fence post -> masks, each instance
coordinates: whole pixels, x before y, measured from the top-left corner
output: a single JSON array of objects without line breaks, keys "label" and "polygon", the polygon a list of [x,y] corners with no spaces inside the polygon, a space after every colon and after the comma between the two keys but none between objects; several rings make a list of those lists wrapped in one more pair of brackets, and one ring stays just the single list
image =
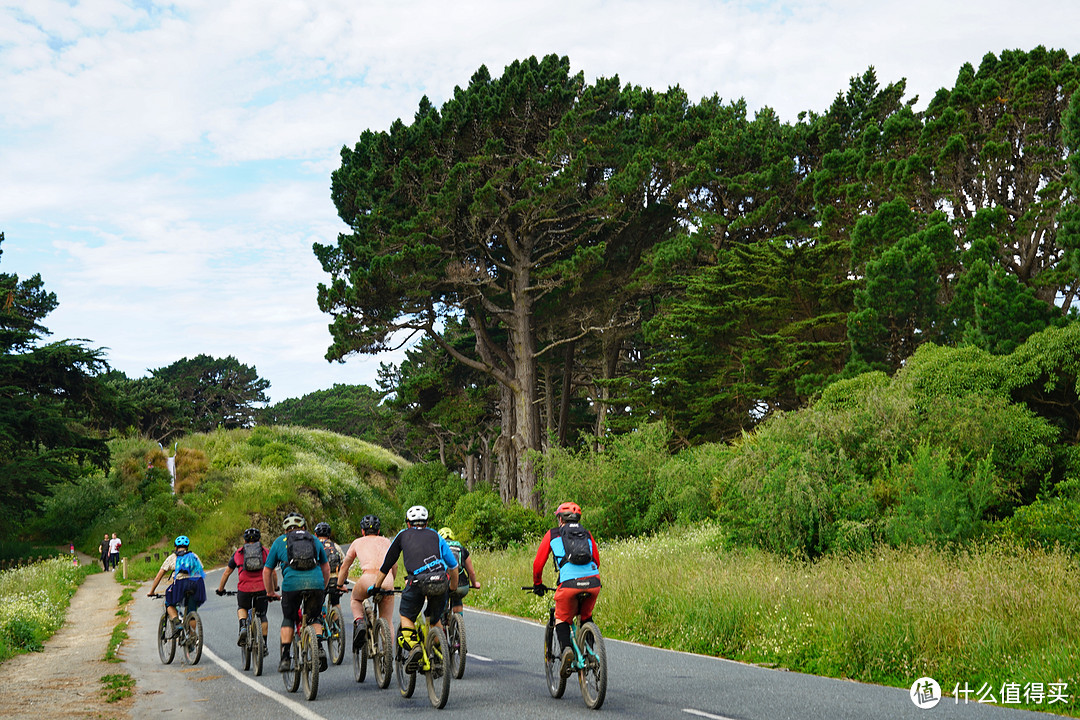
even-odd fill
[{"label": "fence post", "polygon": [[127,557],[121,559],[122,571],[122,576],[125,581],[127,578]]}]

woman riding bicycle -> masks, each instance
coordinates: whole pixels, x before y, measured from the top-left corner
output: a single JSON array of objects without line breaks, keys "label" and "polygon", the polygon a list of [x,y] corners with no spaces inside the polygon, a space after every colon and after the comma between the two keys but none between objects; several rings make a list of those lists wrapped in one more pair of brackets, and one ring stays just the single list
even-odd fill
[{"label": "woman riding bicycle", "polygon": [[558,507],[555,514],[559,525],[549,530],[542,539],[533,563],[534,592],[538,595],[544,594],[543,573],[548,556],[552,556],[558,576],[557,587],[554,595],[556,624],[555,631],[559,646],[563,648],[562,669],[565,675],[575,659],[570,640],[570,624],[578,614],[583,624],[591,620],[594,607],[601,588],[598,547],[588,530],[580,525],[581,509],[575,502],[565,502]]},{"label": "woman riding bicycle", "polygon": [[174,542],[174,551],[163,562],[147,596],[154,596],[158,585],[167,572],[172,583],[166,588],[165,595],[166,611],[170,620],[171,632],[168,637],[174,636],[180,623],[177,607],[179,603],[185,602],[185,596],[191,595],[187,602],[187,611],[196,610],[206,599],[204,579],[205,575],[201,561],[197,555],[189,550],[190,540],[186,535],[179,535]]}]

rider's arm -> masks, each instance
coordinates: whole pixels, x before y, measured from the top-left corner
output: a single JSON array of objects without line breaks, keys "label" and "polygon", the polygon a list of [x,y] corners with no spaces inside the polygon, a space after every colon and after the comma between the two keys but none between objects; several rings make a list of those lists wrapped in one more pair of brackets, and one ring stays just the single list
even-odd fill
[{"label": "rider's arm", "polygon": [[348,550],[345,554],[337,576],[339,586],[343,586],[347,580],[349,570],[356,557],[356,553],[353,545],[351,544]]},{"label": "rider's arm", "polygon": [[470,581],[470,584],[473,588],[480,589],[480,584],[477,579],[473,566],[471,556],[464,559],[463,563]]},{"label": "rider's arm", "polygon": [[593,561],[599,569],[600,562],[598,548],[598,544],[595,539],[590,532],[590,539],[592,547],[592,555]]},{"label": "rider's arm", "polygon": [[550,543],[551,537],[550,529],[544,536],[538,548],[533,564],[533,582],[535,586],[543,583],[543,570],[551,551]]},{"label": "rider's arm", "polygon": [[151,595],[155,594],[158,585],[165,574],[167,569],[161,568],[157,574],[147,595]]}]

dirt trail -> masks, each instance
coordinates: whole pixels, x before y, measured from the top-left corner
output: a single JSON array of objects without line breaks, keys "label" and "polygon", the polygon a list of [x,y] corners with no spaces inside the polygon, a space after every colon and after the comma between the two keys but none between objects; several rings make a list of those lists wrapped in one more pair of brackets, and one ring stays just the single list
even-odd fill
[{"label": "dirt trail", "polygon": [[[64,625],[45,645],[43,652],[19,655],[3,663],[2,668],[7,681],[0,685],[0,718],[47,718],[52,717],[130,720],[134,699],[129,698],[113,703],[106,702],[100,677],[125,672],[124,663],[111,663],[104,660],[113,629],[120,619],[116,614],[123,586],[114,579],[112,572],[89,575],[73,597]],[[81,556],[82,564],[98,563],[96,558]]]}]

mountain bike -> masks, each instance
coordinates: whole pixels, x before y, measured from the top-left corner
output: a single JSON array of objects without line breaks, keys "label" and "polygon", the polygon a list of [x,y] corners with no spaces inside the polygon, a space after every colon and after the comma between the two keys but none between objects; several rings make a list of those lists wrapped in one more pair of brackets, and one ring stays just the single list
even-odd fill
[{"label": "mountain bike", "polygon": [[309,593],[319,592],[315,590],[301,590],[298,616],[295,620],[293,638],[291,646],[291,669],[281,674],[287,692],[296,692],[302,682],[306,699],[310,701],[315,699],[318,693],[320,668],[319,653],[319,639],[324,636],[316,632],[313,624],[321,619],[321,613],[311,618],[304,614],[304,606]]},{"label": "mountain bike", "polygon": [[[268,654],[267,639],[262,632],[262,619],[253,610],[249,612],[243,642],[240,646],[242,670],[253,669],[254,675],[261,676],[264,664],[264,659]],[[235,596],[237,591],[225,591],[224,596]],[[268,602],[275,601],[279,599],[267,597]],[[255,618],[255,622],[250,621],[253,615]]]},{"label": "mountain bike", "polygon": [[[328,587],[324,597],[323,614],[325,618],[324,629],[324,636],[327,642],[327,651],[330,661],[335,665],[340,665],[344,658],[346,637],[345,624],[339,607],[332,606]],[[342,593],[349,588],[347,584],[340,589]]]},{"label": "mountain bike", "polygon": [[456,679],[461,679],[464,673],[467,651],[467,641],[466,630],[463,616],[453,611],[454,598],[452,593],[442,616],[443,627],[447,637],[448,663],[452,676]]},{"label": "mountain bike", "polygon": [[[429,625],[425,613],[421,612],[417,618],[416,629],[420,651],[419,657],[411,668],[408,662],[410,653],[405,652],[400,624],[396,628],[396,637],[394,658],[395,672],[402,697],[409,698],[414,692],[417,673],[425,675],[429,699],[433,707],[439,709],[443,708],[448,700],[451,674],[447,662],[447,649],[448,643],[445,634],[441,628]],[[393,593],[400,593],[400,589],[395,589]]]},{"label": "mountain bike", "polygon": [[[580,618],[575,618],[570,629],[571,646],[575,657],[569,669],[570,674],[577,673],[584,704],[591,709],[599,709],[605,700],[608,674],[604,641],[597,625],[591,621],[580,624]],[[564,692],[568,675],[562,673],[562,658],[563,648],[559,647],[555,629],[555,609],[553,604],[549,609],[549,619],[544,631],[544,655],[545,671],[549,692],[553,698],[561,698]],[[544,593],[553,592],[555,588],[542,586]],[[521,589],[532,592],[535,588],[528,586]],[[588,594],[582,592],[580,597]]]},{"label": "mountain bike", "polygon": [[393,671],[394,656],[392,631],[388,620],[379,616],[378,599],[385,594],[393,594],[393,592],[379,589],[373,592],[362,604],[367,629],[365,640],[358,648],[353,650],[354,677],[357,682],[363,682],[366,676],[368,659],[373,660],[376,683],[380,689],[385,689],[389,686]]},{"label": "mountain bike", "polygon": [[[183,612],[177,607],[178,616],[184,619],[176,627],[176,634],[170,633],[171,622],[167,612],[167,606],[163,607],[162,615],[159,621],[157,636],[159,656],[163,664],[171,664],[174,658],[177,645],[181,646],[185,664],[196,665],[201,658],[204,640],[202,620],[195,608],[188,610],[194,589],[185,593],[183,604]],[[165,594],[155,594],[150,597],[165,599]]]}]

